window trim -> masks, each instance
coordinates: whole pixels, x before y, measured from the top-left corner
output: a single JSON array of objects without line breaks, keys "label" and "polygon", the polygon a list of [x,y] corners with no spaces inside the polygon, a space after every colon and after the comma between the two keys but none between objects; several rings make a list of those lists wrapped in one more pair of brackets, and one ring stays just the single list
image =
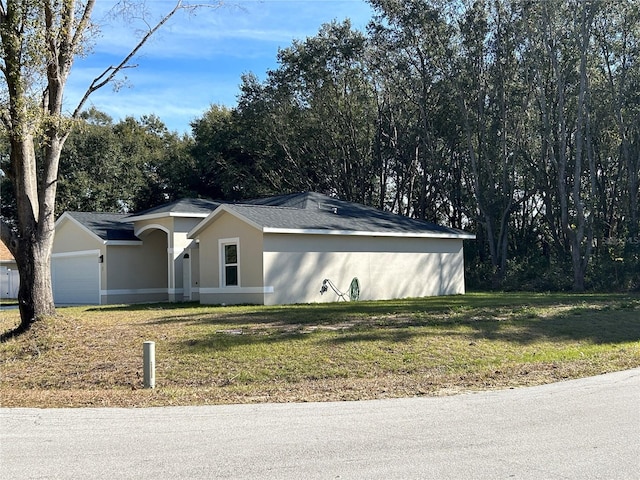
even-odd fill
[{"label": "window trim", "polygon": [[[218,239],[219,255],[219,282],[220,288],[236,288],[241,287],[240,264],[241,264],[240,251],[240,240],[238,236],[233,238],[226,238]],[[231,245],[236,245],[236,252],[237,256],[235,264],[231,264],[228,266],[236,266],[237,270],[237,285],[226,285],[226,269],[227,265],[225,262],[225,247]]]}]

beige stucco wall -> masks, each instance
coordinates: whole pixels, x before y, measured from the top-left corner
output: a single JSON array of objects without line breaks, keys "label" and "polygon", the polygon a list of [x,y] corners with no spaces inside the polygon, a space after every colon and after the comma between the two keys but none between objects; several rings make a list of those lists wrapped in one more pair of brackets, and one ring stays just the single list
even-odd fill
[{"label": "beige stucco wall", "polygon": [[167,216],[166,217],[150,219],[148,220],[139,220],[134,222],[134,230],[137,234],[145,231],[151,229],[157,228],[157,226],[161,226],[169,232],[173,231],[174,218]]},{"label": "beige stucco wall", "polygon": [[191,239],[187,238],[188,232],[192,230],[203,218],[197,218],[173,217],[173,235],[171,249],[169,254],[172,258],[173,272],[175,280],[171,286],[173,296],[169,296],[172,301],[180,301],[184,300],[184,293],[185,289],[184,280],[184,254],[188,252],[188,248],[192,241]]},{"label": "beige stucco wall", "polygon": [[[63,221],[57,229],[54,241],[53,253],[61,253],[97,250],[96,255],[103,255],[104,261],[101,265],[101,304],[152,302],[182,299],[182,271],[185,248],[193,242],[186,235],[201,219],[168,217],[136,222],[136,230],[141,231],[142,245],[106,245],[87,232],[73,221]],[[197,257],[192,265],[192,276],[197,298],[199,267]],[[169,234],[157,227],[160,226],[172,233]]]},{"label": "beige stucco wall", "polygon": [[184,238],[185,246],[191,243],[192,240],[186,240],[186,234],[191,230],[199,223],[204,219],[202,218],[180,217],[173,217],[174,221],[174,231],[185,234]]},{"label": "beige stucco wall", "polygon": [[81,251],[100,250],[103,255],[105,247],[102,241],[101,241],[86,231],[73,221],[69,220],[65,220],[59,224],[56,229],[54,239],[52,251],[53,254]]},{"label": "beige stucco wall", "polygon": [[464,293],[464,270],[462,240],[417,238],[280,234],[266,234],[264,238],[264,278],[265,286],[273,287],[273,293],[265,295],[265,304],[281,304],[335,301],[339,299],[331,289],[322,296],[320,290],[324,279],[330,279],[340,291],[346,292],[354,276],[360,280],[360,300],[401,298]]},{"label": "beige stucco wall", "polygon": [[[200,277],[199,294],[201,303],[215,304],[220,303],[263,303],[262,234],[259,230],[239,220],[230,214],[224,212],[199,235],[199,269]],[[219,239],[239,238],[239,263],[240,285],[236,287],[230,287],[220,288],[220,264]]]},{"label": "beige stucco wall", "polygon": [[142,235],[143,244],[138,246],[116,245],[108,246],[104,264],[107,271],[106,281],[103,285],[103,303],[127,303],[161,301],[167,301],[168,268],[167,245],[167,234],[160,230],[154,230]]},{"label": "beige stucco wall", "polygon": [[[225,212],[200,233],[200,303],[263,303],[271,305],[338,301],[338,297],[331,289],[321,296],[320,291],[324,279],[332,280],[340,291],[346,292],[353,278],[357,277],[360,284],[360,300],[418,297],[440,295],[461,294],[465,292],[464,278],[463,241],[458,239],[347,236],[338,235],[265,234]],[[240,287],[220,288],[220,276],[219,239],[240,238]]]}]

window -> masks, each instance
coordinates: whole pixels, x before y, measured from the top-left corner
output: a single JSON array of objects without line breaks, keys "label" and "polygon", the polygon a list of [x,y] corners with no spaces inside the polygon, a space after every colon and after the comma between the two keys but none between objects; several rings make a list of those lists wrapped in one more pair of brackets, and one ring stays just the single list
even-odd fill
[{"label": "window", "polygon": [[225,270],[224,274],[225,282],[225,286],[238,286],[238,266],[237,249],[237,245],[233,244],[234,245],[224,245],[224,262]]},{"label": "window", "polygon": [[219,240],[221,265],[220,274],[220,285],[223,287],[240,285],[239,264],[239,239],[224,239]]}]

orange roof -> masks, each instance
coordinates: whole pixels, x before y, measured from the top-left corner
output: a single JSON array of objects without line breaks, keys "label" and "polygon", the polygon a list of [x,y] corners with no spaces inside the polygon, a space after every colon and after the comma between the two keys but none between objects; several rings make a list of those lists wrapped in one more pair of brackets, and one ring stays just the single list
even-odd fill
[{"label": "orange roof", "polygon": [[3,242],[0,241],[0,260],[9,260],[13,261],[14,259],[13,255],[10,252]]}]

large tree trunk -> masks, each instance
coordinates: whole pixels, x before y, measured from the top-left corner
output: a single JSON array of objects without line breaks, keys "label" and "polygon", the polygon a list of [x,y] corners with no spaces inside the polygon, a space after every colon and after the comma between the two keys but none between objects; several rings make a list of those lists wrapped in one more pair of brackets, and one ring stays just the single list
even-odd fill
[{"label": "large tree trunk", "polygon": [[54,136],[45,150],[47,159],[40,173],[37,169],[33,135],[27,133],[23,133],[11,140],[11,149],[12,171],[16,174],[15,190],[18,208],[16,230],[3,226],[1,238],[15,257],[20,277],[20,287],[18,295],[21,323],[15,329],[4,334],[1,338],[5,339],[27,331],[35,321],[55,314],[50,271],[50,262],[54,233],[54,213],[53,206],[55,199],[57,167],[62,146],[62,142]]},{"label": "large tree trunk", "polygon": [[22,248],[18,249],[16,260],[20,274],[20,287],[18,295],[19,306],[21,317],[21,323],[15,333],[20,333],[27,330],[36,320],[55,314],[55,307],[53,299],[50,270],[51,249],[53,241],[53,234],[33,238],[32,242],[22,242]]}]

